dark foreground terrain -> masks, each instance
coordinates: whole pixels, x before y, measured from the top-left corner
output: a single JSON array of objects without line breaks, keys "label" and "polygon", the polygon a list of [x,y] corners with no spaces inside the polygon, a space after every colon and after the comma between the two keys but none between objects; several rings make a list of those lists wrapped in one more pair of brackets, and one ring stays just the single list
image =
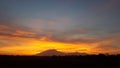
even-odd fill
[{"label": "dark foreground terrain", "polygon": [[17,68],[31,68],[29,67],[38,68],[83,68],[87,67],[91,68],[95,67],[93,68],[120,68],[120,55],[111,55],[107,56],[103,55],[89,55],[85,56],[50,56],[52,57],[48,56],[50,57],[45,56],[47,57],[43,56],[45,57],[40,56],[42,57],[38,56],[0,56],[0,68],[14,68],[12,67]]}]

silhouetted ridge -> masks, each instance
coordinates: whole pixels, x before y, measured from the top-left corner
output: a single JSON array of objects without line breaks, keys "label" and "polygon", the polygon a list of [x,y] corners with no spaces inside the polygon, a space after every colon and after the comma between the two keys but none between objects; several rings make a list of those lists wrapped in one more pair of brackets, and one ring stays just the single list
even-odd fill
[{"label": "silhouetted ridge", "polygon": [[56,56],[65,55],[65,53],[57,51],[58,50],[52,49],[51,50],[47,50],[42,52],[42,53],[37,54],[37,56],[51,56],[55,55]]},{"label": "silhouetted ridge", "polygon": [[47,50],[40,53],[36,54],[36,56],[64,56],[77,55],[88,55],[85,53],[81,53],[77,52],[67,53],[61,52],[54,49],[50,49],[52,50]]}]

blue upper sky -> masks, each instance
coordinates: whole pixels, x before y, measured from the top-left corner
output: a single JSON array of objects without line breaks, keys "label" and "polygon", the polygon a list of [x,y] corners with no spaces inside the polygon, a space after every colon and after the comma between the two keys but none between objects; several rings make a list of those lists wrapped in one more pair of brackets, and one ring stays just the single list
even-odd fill
[{"label": "blue upper sky", "polygon": [[[81,36],[92,37],[103,39],[108,38],[117,37],[116,41],[111,44],[118,46],[120,39],[120,38],[118,38],[120,35],[120,0],[0,0],[0,24],[12,25],[16,24],[20,27],[15,29],[23,29],[27,31],[34,32],[37,34],[35,37],[46,35],[51,35],[52,38],[59,41],[69,42],[74,41],[72,42],[79,41],[92,41],[88,39],[81,38]],[[72,38],[68,38],[69,35]],[[8,35],[10,34],[5,34]],[[97,40],[92,40],[95,41]]]}]

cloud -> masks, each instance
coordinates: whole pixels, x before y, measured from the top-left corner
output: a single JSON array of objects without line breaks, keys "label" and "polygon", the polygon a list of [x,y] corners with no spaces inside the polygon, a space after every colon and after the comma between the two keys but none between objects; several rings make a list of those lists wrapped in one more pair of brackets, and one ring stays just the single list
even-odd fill
[{"label": "cloud", "polygon": [[[96,26],[94,26],[94,22],[93,24],[91,24],[93,28],[90,27],[91,28],[85,28],[85,27],[81,25],[80,26],[81,22],[79,23],[75,21],[69,17],[62,17],[64,18],[48,19],[38,18],[34,19],[36,18],[28,19],[20,19],[17,21],[21,22],[21,25],[13,26],[12,22],[11,24],[12,24],[10,28],[12,27],[15,29],[11,29],[7,31],[9,32],[5,34],[12,34],[12,36],[17,36],[25,38],[32,38],[40,40],[40,39],[47,38],[44,40],[49,41],[61,42],[68,43],[82,43],[91,44],[99,42],[103,40],[107,37],[111,37],[119,33],[116,33],[117,31],[115,33],[111,32],[113,33],[108,32],[113,30],[110,30],[115,28],[112,28],[108,30],[105,31],[105,28],[103,31],[100,27],[100,29]],[[86,23],[87,26],[90,23]],[[6,30],[5,32],[7,32]],[[117,36],[119,36],[118,34]],[[94,28],[95,27],[95,30]],[[14,31],[11,31],[12,30]]]},{"label": "cloud", "polygon": [[[85,1],[75,1],[71,0],[71,2],[66,1],[66,2],[61,1],[58,5],[54,2],[50,2],[49,6],[45,6],[47,2],[42,2],[44,3],[38,2],[30,2],[30,4],[27,4],[27,0],[25,3],[21,2],[20,3],[16,1],[17,2],[1,1],[0,4],[0,48],[4,47],[8,47],[8,50],[10,47],[10,50],[18,48],[19,49],[15,51],[23,51],[24,53],[24,48],[30,50],[27,48],[32,47],[30,48],[32,51],[32,48],[40,50],[40,49],[43,50],[51,48],[56,48],[60,50],[66,50],[73,51],[77,50],[78,51],[82,50],[82,49],[86,51],[90,49],[91,48],[93,48],[93,51],[98,51],[107,50],[108,48],[109,51],[115,48],[118,50],[120,42],[120,37],[119,20],[117,19],[119,15],[118,13],[117,6],[119,4],[119,0],[115,0],[97,1],[92,1],[88,3]],[[93,7],[92,6],[96,6],[92,10],[88,10],[90,9]],[[24,46],[23,49],[19,46]],[[79,15],[82,18],[78,18]],[[53,6],[57,5],[56,6],[56,7]]]},{"label": "cloud", "polygon": [[15,30],[17,31],[12,35],[17,36],[26,36],[31,37],[35,36],[35,33],[26,31],[19,30]]},{"label": "cloud", "polygon": [[102,41],[96,43],[96,45],[90,50],[94,53],[103,53],[116,54],[120,53],[120,46],[119,45],[120,43],[117,43],[120,41],[120,37],[108,37],[110,38],[106,38],[102,39]]},{"label": "cloud", "polygon": [[13,25],[4,24],[0,23],[0,27],[1,27],[0,31],[0,35],[5,36],[19,37],[29,37],[27,38],[32,37],[34,37],[35,33],[30,31],[29,30],[31,29],[27,30],[28,28],[23,26],[12,24]]},{"label": "cloud", "polygon": [[93,51],[91,52],[99,54],[97,53],[103,53],[116,54],[120,54],[120,47],[119,46],[109,45],[100,45],[92,49]]},{"label": "cloud", "polygon": [[91,10],[94,10],[95,13],[98,14],[102,12],[107,11],[113,10],[113,8],[117,8],[115,7],[119,4],[119,0],[107,0],[109,1],[104,1],[104,3],[102,4],[99,5],[101,6],[93,6],[95,7]]},{"label": "cloud", "polygon": [[[90,34],[94,32],[94,30],[92,31],[88,29],[79,29],[62,32],[57,33],[57,31],[43,30],[41,34],[41,32],[35,32],[37,33],[24,29],[28,27],[20,26],[20,25],[13,27],[15,26],[4,24],[0,24],[1,27],[0,32],[0,45],[1,49],[5,52],[4,48],[5,49],[7,49],[7,48],[12,50],[12,52],[16,51],[20,52],[26,51],[26,53],[32,51],[32,47],[34,50],[34,54],[39,50],[43,51],[43,50],[51,48],[54,48],[58,50],[66,51],[67,53],[67,48],[69,52],[69,50],[76,51],[92,53],[118,53],[120,49],[119,44],[120,38],[118,36],[111,34],[106,34],[109,36],[102,36]],[[90,49],[91,51],[88,50]],[[24,49],[25,47],[25,51]]]},{"label": "cloud", "polygon": [[[104,41],[106,42],[107,39],[112,40],[111,37],[113,38],[116,34],[116,32],[114,36],[114,33],[109,33],[111,34],[107,33],[109,34],[103,34],[105,33],[96,30],[86,29],[80,29],[76,28],[78,29],[67,30],[61,31],[57,30],[45,29],[47,30],[42,29],[40,32],[36,32],[32,29],[31,28],[20,25],[16,24],[18,25],[12,24],[10,25],[1,23],[0,26],[1,27],[0,31],[0,35],[3,36],[15,37],[26,38],[33,38],[38,40],[42,40],[44,39],[46,41],[52,41],[57,42],[77,44],[83,43],[86,44],[91,44],[98,43],[102,41]],[[102,43],[106,44],[104,42]],[[114,40],[116,41],[115,38]],[[98,32],[100,33],[97,33]]]}]

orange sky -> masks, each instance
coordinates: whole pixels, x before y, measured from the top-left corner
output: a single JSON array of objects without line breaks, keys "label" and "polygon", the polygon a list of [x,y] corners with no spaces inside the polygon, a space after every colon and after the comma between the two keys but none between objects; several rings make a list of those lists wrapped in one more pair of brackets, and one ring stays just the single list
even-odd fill
[{"label": "orange sky", "polygon": [[[72,43],[58,42],[50,40],[49,38],[45,36],[46,37],[41,37],[40,39],[30,38],[15,37],[5,36],[0,36],[0,40],[2,40],[3,44],[3,46],[0,46],[0,54],[15,55],[34,55],[43,51],[51,49],[55,49],[59,51],[66,52],[79,52],[91,54],[106,53],[114,53],[114,52],[116,53],[120,51],[119,48],[113,49],[113,47],[105,48],[107,46],[109,46],[104,44],[108,44],[113,41],[115,40],[109,39],[105,39],[107,40],[102,42],[96,43]],[[104,48],[97,47],[100,46],[102,44],[106,45],[102,47],[104,47]],[[27,33],[26,31],[25,34]],[[19,35],[21,34],[16,34]]]},{"label": "orange sky", "polygon": [[105,53],[116,54],[120,53],[120,4],[120,0],[0,0],[0,50],[0,54],[15,55],[34,55],[43,51],[51,49],[55,49],[59,51],[66,52],[79,52],[92,54]]},{"label": "orange sky", "polygon": [[[6,45],[2,46],[1,45],[0,52],[2,54],[13,54],[18,55],[16,54],[23,55],[33,55],[49,49],[56,49],[63,52],[86,52],[90,53],[90,48],[87,44],[83,43],[79,44],[65,43],[60,42],[48,41],[48,40],[46,41],[47,38],[44,37],[39,39],[40,40],[37,40],[33,38],[26,38],[12,37],[12,42],[14,39],[14,44],[10,43],[9,43],[7,44],[7,41],[6,42],[7,45]],[[0,39],[6,39],[4,38],[11,39],[11,37],[5,37],[1,36],[3,37],[0,36]]]}]

